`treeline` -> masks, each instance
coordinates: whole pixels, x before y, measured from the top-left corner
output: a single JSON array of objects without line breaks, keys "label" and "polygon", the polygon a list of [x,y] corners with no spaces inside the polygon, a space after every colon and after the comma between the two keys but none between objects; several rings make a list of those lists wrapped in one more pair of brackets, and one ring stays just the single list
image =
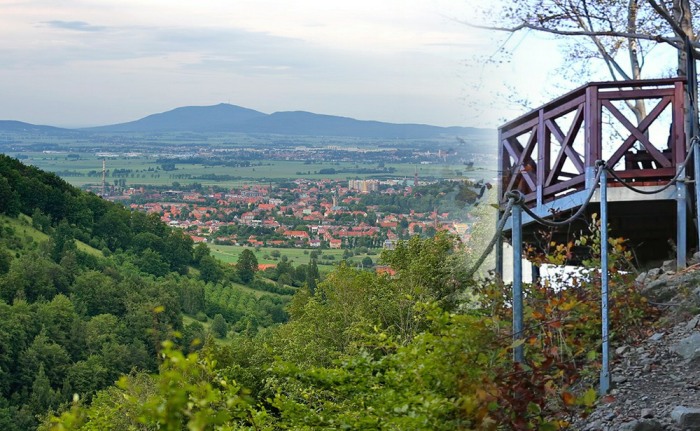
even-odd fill
[{"label": "treeline", "polygon": [[427,185],[414,187],[411,194],[407,196],[400,194],[386,194],[372,193],[361,196],[361,205],[366,207],[375,205],[379,207],[379,211],[399,214],[407,213],[411,210],[421,213],[431,212],[437,210],[443,212],[449,212],[454,209],[462,209],[467,205],[473,205],[480,196],[479,192],[481,187],[468,181],[457,182],[449,181],[441,181]]}]

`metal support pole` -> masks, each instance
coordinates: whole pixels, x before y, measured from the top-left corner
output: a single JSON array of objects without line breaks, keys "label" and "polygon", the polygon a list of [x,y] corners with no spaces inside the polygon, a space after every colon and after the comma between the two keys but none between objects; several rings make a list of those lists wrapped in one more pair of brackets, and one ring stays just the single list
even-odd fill
[{"label": "metal support pole", "polygon": [[600,178],[600,184],[601,234],[601,291],[602,335],[602,365],[600,375],[600,395],[606,394],[610,390],[609,351],[609,330],[608,289],[608,224],[607,201],[607,171],[603,168]]},{"label": "metal support pole", "polygon": [[[523,314],[522,269],[522,212],[521,203],[516,203],[512,208],[512,236],[513,258],[513,338],[515,342],[523,337]],[[514,348],[514,362],[524,362],[524,354],[523,345],[521,344]]]},{"label": "metal support pole", "polygon": [[[687,194],[687,187],[685,182],[684,173],[682,173],[676,183],[677,218],[676,256],[676,267],[678,271],[686,267],[687,257],[687,238],[686,234],[687,230],[687,204],[686,200]],[[680,169],[685,170],[682,166]]]}]

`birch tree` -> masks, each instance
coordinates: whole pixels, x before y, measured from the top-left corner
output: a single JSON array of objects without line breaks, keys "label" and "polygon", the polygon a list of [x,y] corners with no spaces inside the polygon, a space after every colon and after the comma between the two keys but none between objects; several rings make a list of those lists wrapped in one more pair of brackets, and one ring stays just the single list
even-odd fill
[{"label": "birch tree", "polygon": [[[670,74],[687,77],[687,52],[699,59],[697,44],[700,35],[693,22],[698,22],[699,2],[689,0],[520,0],[513,2],[500,2],[482,10],[480,15],[464,22],[473,27],[509,33],[532,31],[555,35],[568,40],[565,50],[568,65],[577,64],[583,67],[584,73],[589,74],[591,65],[600,61],[612,80],[635,80],[652,77],[646,71],[652,58],[649,54],[663,45],[676,49],[678,60],[676,70]],[[642,100],[628,104],[639,122],[647,115]],[[650,71],[658,76],[659,68]],[[568,67],[569,72],[577,69]]]}]

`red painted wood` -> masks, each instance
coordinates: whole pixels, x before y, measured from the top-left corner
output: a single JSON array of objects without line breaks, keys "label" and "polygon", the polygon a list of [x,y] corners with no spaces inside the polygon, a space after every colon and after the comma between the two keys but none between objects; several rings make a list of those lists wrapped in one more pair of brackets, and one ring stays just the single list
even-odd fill
[{"label": "red painted wood", "polygon": [[[503,175],[499,188],[500,196],[517,187],[526,195],[526,202],[531,206],[554,200],[568,191],[584,190],[586,168],[595,166],[596,161],[602,158],[602,129],[603,109],[609,112],[614,121],[629,134],[613,151],[607,166],[616,166],[617,175],[638,185],[667,181],[675,175],[677,165],[683,162],[687,154],[684,130],[684,79],[677,78],[659,80],[591,83],[566,94],[539,108],[503,125],[499,130],[499,165]],[[639,125],[634,125],[612,102],[631,100],[659,101]],[[661,114],[670,104],[672,112],[672,124],[660,124],[670,131],[665,142],[654,145],[647,136],[650,127],[662,121]],[[578,154],[573,147],[579,133],[584,133],[584,155]],[[560,126],[562,117],[574,112],[574,116],[565,133]],[[642,145],[643,151],[632,152],[631,148],[637,141]],[[577,172],[563,171],[565,165],[573,167]],[[559,145],[555,152],[551,144],[553,138]],[[527,135],[527,142],[524,146],[519,142],[524,142]],[[532,156],[537,147],[537,155]]]}]

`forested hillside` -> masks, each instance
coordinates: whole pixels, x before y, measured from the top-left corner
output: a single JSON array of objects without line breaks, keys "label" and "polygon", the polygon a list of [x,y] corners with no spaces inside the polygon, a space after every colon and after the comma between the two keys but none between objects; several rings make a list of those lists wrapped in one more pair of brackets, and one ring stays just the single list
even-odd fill
[{"label": "forested hillside", "polygon": [[[513,343],[511,331],[510,287],[495,282],[470,280],[462,243],[443,231],[430,238],[414,237],[383,253],[379,261],[393,270],[381,273],[340,266],[320,281],[313,259],[301,269],[282,264],[263,279],[252,252],[242,253],[236,267],[224,266],[180,232],[168,229],[157,217],[135,212],[78,191],[56,177],[1,156],[0,293],[0,428],[6,430],[167,430],[386,429],[435,430],[476,429],[566,429],[575,415],[584,414],[595,404],[600,341],[599,273],[594,269],[586,275],[526,286],[525,335]],[[625,241],[611,238],[611,326],[626,330],[616,334],[613,345],[641,333],[653,311],[629,281]],[[550,245],[547,254],[529,256],[538,263],[563,263],[573,247],[588,249],[595,258],[600,251],[599,226],[593,221],[590,232],[575,242]],[[512,363],[512,347],[524,346],[526,362]]]},{"label": "forested hillside", "polygon": [[[0,430],[28,430],[36,427],[40,416],[67,403],[77,394],[87,402],[96,391],[111,385],[123,374],[157,371],[163,340],[175,339],[184,352],[199,348],[191,343],[196,339],[203,342],[209,335],[227,338],[229,325],[251,335],[262,327],[287,320],[283,307],[289,296],[259,292],[241,286],[238,271],[214,261],[206,247],[193,250],[192,240],[180,231],[170,229],[155,216],[129,210],[76,189],[54,175],[23,164],[12,158],[0,155],[0,330]],[[275,289],[276,284],[255,278],[255,283]],[[215,292],[226,291],[226,302]],[[188,316],[189,324],[183,326],[183,315]],[[287,295],[295,290],[287,287]]]}]

